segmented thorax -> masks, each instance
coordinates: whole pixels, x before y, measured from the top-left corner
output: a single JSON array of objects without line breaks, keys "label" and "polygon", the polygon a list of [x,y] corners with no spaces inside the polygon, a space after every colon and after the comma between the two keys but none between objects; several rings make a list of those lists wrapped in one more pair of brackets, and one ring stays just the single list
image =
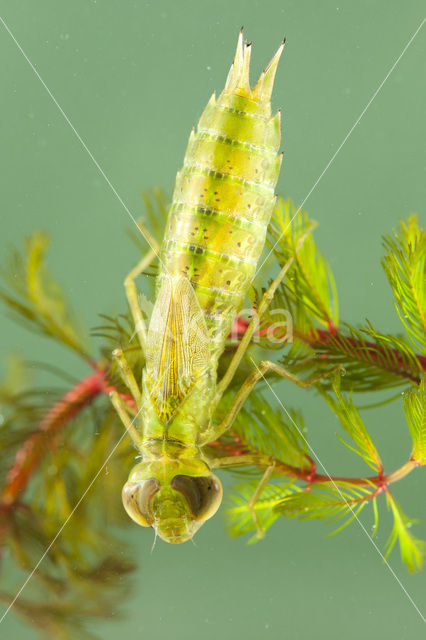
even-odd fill
[{"label": "segmented thorax", "polygon": [[277,155],[280,143],[280,112],[271,118],[270,98],[276,69],[282,50],[281,46],[253,89],[249,83],[250,45],[244,45],[240,34],[235,58],[223,92],[217,100],[214,94],[203,112],[196,131],[191,133],[182,170],[178,173],[162,249],[162,262],[158,285],[160,289],[166,275],[187,277],[192,284],[204,315],[211,343],[212,366],[215,366],[235,317],[241,308],[265,242],[266,231],[275,201],[274,191],[281,164],[282,154]]}]

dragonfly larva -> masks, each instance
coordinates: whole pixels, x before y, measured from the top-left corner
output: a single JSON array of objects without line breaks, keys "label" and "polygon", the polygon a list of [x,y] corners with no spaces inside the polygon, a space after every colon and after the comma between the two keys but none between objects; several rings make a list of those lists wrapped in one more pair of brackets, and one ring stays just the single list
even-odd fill
[{"label": "dragonfly larva", "polygon": [[[223,91],[217,99],[214,93],[202,114],[196,131],[191,132],[182,170],[178,172],[166,230],[161,249],[156,301],[147,332],[139,306],[134,279],[154,257],[152,252],[136,266],[126,280],[126,290],[145,361],[141,391],[121,351],[114,352],[124,380],[135,398],[138,414],[134,425],[119,394],[112,393],[112,401],[142,457],[142,461],[134,467],[123,489],[123,505],[133,520],[143,526],[151,526],[164,541],[179,543],[189,539],[218,509],[222,496],[222,485],[211,469],[232,465],[229,459],[208,459],[203,447],[228,429],[260,375],[251,375],[238,393],[229,413],[220,425],[212,425],[212,416],[240,361],[249,339],[249,332],[238,348],[227,372],[219,383],[216,379],[217,364],[233,322],[242,306],[264,245],[266,232],[275,202],[274,191],[281,165],[280,142],[280,111],[271,117],[271,94],[277,67],[284,45],[284,41],[252,89],[249,82],[251,44],[244,44],[241,31],[234,60]],[[265,297],[258,310],[259,314],[269,301]],[[262,371],[276,365],[262,363]],[[284,277],[285,267],[278,278]]]}]

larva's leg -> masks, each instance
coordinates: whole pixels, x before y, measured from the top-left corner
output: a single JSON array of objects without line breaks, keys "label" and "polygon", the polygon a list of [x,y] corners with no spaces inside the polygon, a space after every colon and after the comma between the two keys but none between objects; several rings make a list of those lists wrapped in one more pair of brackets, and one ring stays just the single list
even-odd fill
[{"label": "larva's leg", "polygon": [[[282,268],[278,275],[273,281],[263,296],[256,313],[253,316],[236,351],[226,372],[217,387],[217,392],[215,398],[215,407],[217,405],[224,392],[230,383],[249,345],[255,331],[258,327],[260,319],[263,314],[267,309],[274,296],[275,292],[293,263],[295,258],[294,254]],[[295,250],[295,255],[303,244],[306,238],[312,231],[316,227],[313,224],[298,240]]]},{"label": "larva's leg", "polygon": [[212,458],[209,462],[210,469],[218,469],[235,467],[240,466],[262,466],[266,467],[265,471],[253,495],[247,504],[247,508],[250,512],[257,529],[258,534],[258,538],[263,538],[265,534],[258,519],[255,509],[255,505],[261,495],[263,490],[267,484],[275,468],[275,462],[272,457],[264,454],[243,454],[243,455],[218,458]]},{"label": "larva's leg", "polygon": [[127,361],[123,352],[121,349],[115,349],[112,354],[119,368],[122,379],[131,393],[136,403],[136,406],[139,407],[141,398],[141,392],[135,378],[131,368]]},{"label": "larva's leg", "polygon": [[137,220],[137,225],[141,233],[146,241],[149,245],[151,249],[155,251],[158,256],[160,249],[160,245],[156,238],[152,235],[146,226],[143,222],[141,218]]},{"label": "larva's leg", "polygon": [[259,498],[263,490],[267,484],[273,472],[274,468],[274,464],[270,465],[272,466],[268,466],[257,487],[252,497],[247,503],[247,508],[250,512],[257,529],[257,533],[258,539],[264,538],[265,533],[261,526],[255,509],[255,505]]},{"label": "larva's leg", "polygon": [[261,361],[246,379],[237,393],[229,410],[222,422],[217,426],[206,432],[202,445],[217,439],[231,427],[241,408],[259,380],[263,378],[265,373],[270,370],[298,385],[302,388],[307,388],[337,371],[343,369],[340,365],[307,381],[301,379],[288,371],[280,365],[271,361]]},{"label": "larva's leg", "polygon": [[268,482],[274,470],[275,465],[275,461],[268,456],[262,455],[263,454],[257,455],[246,454],[246,455],[217,458],[212,459],[211,464],[211,469],[227,468],[244,465],[253,465],[257,466],[260,464],[267,465],[264,473],[253,495],[247,504],[247,508],[250,512],[257,529],[258,534],[258,538],[263,538],[265,534],[261,526],[256,513],[255,505]]},{"label": "larva's leg", "polygon": [[266,467],[270,466],[274,461],[272,457],[261,453],[255,453],[253,454],[244,454],[236,456],[214,457],[209,460],[209,467],[212,469],[222,469],[243,466],[262,466]]},{"label": "larva's leg", "polygon": [[132,421],[127,411],[127,408],[125,403],[120,396],[117,391],[112,391],[109,395],[112,404],[125,427],[127,432],[131,438],[134,444],[139,451],[141,451],[142,443],[142,438],[134,425],[134,418]]},{"label": "larva's leg", "polygon": [[158,255],[156,248],[155,247],[146,254],[130,272],[125,279],[124,284],[127,298],[134,322],[137,335],[144,355],[145,355],[145,352],[147,332],[145,323],[139,303],[137,288],[135,282],[136,277],[141,274]]}]

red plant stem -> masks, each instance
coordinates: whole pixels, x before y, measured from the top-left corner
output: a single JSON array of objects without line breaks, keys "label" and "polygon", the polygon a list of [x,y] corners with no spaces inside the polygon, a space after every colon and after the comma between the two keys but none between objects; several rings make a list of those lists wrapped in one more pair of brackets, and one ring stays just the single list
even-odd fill
[{"label": "red plant stem", "polygon": [[265,454],[252,454],[236,434],[232,434],[233,441],[223,442],[219,440],[208,444],[221,453],[225,453],[227,457],[221,457],[221,467],[229,467],[241,465],[256,464],[260,466],[267,467],[274,463],[276,473],[291,477],[311,485],[318,483],[329,483],[334,484],[347,483],[363,487],[375,488],[375,493],[370,496],[376,495],[390,484],[403,478],[420,465],[412,458],[399,468],[393,472],[385,475],[382,470],[376,476],[366,477],[354,477],[332,476],[316,473],[316,463],[307,456],[311,469],[305,469],[293,466]]},{"label": "red plant stem", "polygon": [[[13,465],[7,475],[5,485],[0,495],[0,505],[4,508],[8,508],[15,504],[25,489],[32,474],[38,465],[46,449],[52,442],[54,438],[81,410],[89,405],[102,393],[108,393],[115,388],[108,385],[105,368],[95,364],[95,372],[89,375],[75,385],[57,402],[52,406],[39,425],[37,430],[33,432],[18,451]],[[122,396],[130,405],[133,399],[128,396]]]},{"label": "red plant stem", "polygon": [[[381,367],[380,358],[381,348],[372,342],[366,342],[362,344],[353,337],[344,335],[329,320],[329,330],[317,329],[310,333],[300,331],[297,327],[293,327],[293,335],[302,341],[314,348],[327,348],[328,344],[338,341],[340,336],[347,342],[351,344],[357,352],[360,360],[371,360]],[[395,368],[394,372],[414,381],[418,384],[420,383],[420,378],[405,370],[403,358],[397,349],[392,349],[397,364]],[[243,336],[248,326],[248,322],[239,316],[235,321],[231,335]],[[426,357],[417,353],[416,358],[422,370],[426,372]],[[265,327],[255,334],[256,336],[268,333],[269,327]],[[327,359],[327,354],[323,354],[322,357]]]},{"label": "red plant stem", "polygon": [[389,474],[380,473],[376,476],[357,478],[351,477],[331,476],[315,473],[311,475],[309,471],[303,479],[310,484],[325,482],[336,483],[336,484],[346,482],[355,485],[366,487],[376,486],[377,488],[382,489],[392,483],[401,479],[410,473],[410,472],[419,465],[414,460],[410,459],[397,470]]},{"label": "red plant stem", "polygon": [[[318,346],[327,347],[328,342],[339,340],[339,336],[342,335],[336,328],[333,332],[319,329],[318,329],[310,336],[294,330],[294,334],[303,341],[308,342],[312,347]],[[372,342],[366,342],[361,345],[357,340],[350,336],[344,336],[344,340],[350,343],[358,353],[361,360],[365,354],[380,366],[379,355],[383,350]],[[401,374],[412,379],[419,383],[421,381],[404,370],[404,362],[402,357],[397,349],[391,349],[398,364],[399,370]],[[415,355],[423,371],[426,371],[426,357],[418,354]]]}]

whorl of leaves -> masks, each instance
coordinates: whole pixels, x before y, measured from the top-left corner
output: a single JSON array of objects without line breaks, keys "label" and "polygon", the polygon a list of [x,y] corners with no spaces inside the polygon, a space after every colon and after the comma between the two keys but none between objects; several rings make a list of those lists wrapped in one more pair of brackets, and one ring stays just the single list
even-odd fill
[{"label": "whorl of leaves", "polygon": [[332,410],[339,419],[342,426],[345,431],[351,438],[355,446],[351,445],[346,445],[357,452],[370,467],[376,471],[382,471],[382,463],[376,448],[358,411],[351,398],[351,394],[346,395],[341,392],[340,385],[340,375],[335,375],[332,380],[332,384],[334,397],[329,393],[323,392],[323,396]]},{"label": "whorl of leaves", "polygon": [[321,519],[335,522],[346,517],[345,523],[332,533],[337,532],[349,524],[355,518],[366,505],[373,492],[371,488],[361,487],[348,482],[332,483],[319,483],[303,491],[297,492],[282,498],[275,508],[277,512],[285,517],[296,517],[302,520],[313,519]]},{"label": "whorl of leaves", "polygon": [[354,387],[357,392],[368,391],[374,391],[408,385],[411,381],[419,382],[423,368],[419,359],[409,343],[404,338],[380,333],[367,321],[366,325],[359,329],[343,324],[338,331],[323,338],[319,333],[314,336],[312,342],[317,356],[326,355],[328,363],[341,364],[345,369],[345,377],[343,381],[345,388]]},{"label": "whorl of leaves", "polygon": [[419,386],[411,389],[404,395],[404,407],[407,423],[412,437],[413,445],[411,459],[420,465],[426,464],[426,376],[423,376],[422,380]]},{"label": "whorl of leaves", "polygon": [[41,232],[36,232],[27,238],[24,257],[17,251],[12,251],[7,268],[2,271],[1,275],[11,289],[11,293],[0,289],[0,296],[13,313],[15,319],[28,328],[57,340],[80,355],[87,357],[86,341],[70,309],[67,305],[61,289],[47,270],[45,263],[45,255],[49,241],[47,235]]},{"label": "whorl of leaves", "polygon": [[406,222],[401,222],[398,230],[384,236],[384,246],[386,253],[383,259],[382,263],[395,297],[395,307],[411,341],[415,348],[426,354],[426,231],[418,225],[418,216],[412,215],[407,218]]},{"label": "whorl of leaves", "polygon": [[[264,532],[280,517],[317,518],[346,526],[368,503],[373,505],[375,531],[378,527],[379,497],[384,492],[394,523],[386,551],[399,542],[402,559],[412,571],[421,568],[424,544],[411,535],[411,524],[388,490],[374,480],[383,477],[384,464],[355,403],[356,393],[405,386],[404,408],[413,443],[410,467],[426,463],[426,431],[425,334],[425,268],[426,236],[413,215],[391,235],[386,236],[383,265],[394,293],[396,308],[408,337],[383,334],[367,322],[359,328],[339,323],[336,286],[330,267],[310,234],[295,255],[295,246],[312,223],[306,213],[298,210],[292,202],[279,199],[267,239],[280,268],[293,255],[295,260],[258,329],[255,346],[278,356],[291,373],[308,379],[342,365],[346,375],[326,378],[314,385],[342,426],[346,443],[378,476],[336,480],[317,474],[300,411],[291,411],[285,416],[271,404],[262,379],[233,424],[232,429],[206,451],[213,458],[236,456],[231,470],[240,476],[227,517],[232,536],[256,532],[256,524],[247,505],[267,467],[274,464],[272,473],[253,508]],[[65,521],[67,525],[34,574],[39,599],[30,598],[31,590],[14,604],[14,611],[28,619],[48,638],[91,638],[84,620],[107,615],[124,593],[121,580],[133,567],[123,557],[120,541],[105,532],[130,521],[123,515],[119,493],[127,471],[134,458],[134,451],[122,434],[122,427],[105,398],[81,411],[43,442],[44,452],[30,479],[29,489],[13,510],[0,509],[0,527],[12,561],[28,575]],[[27,327],[58,341],[93,364],[84,333],[65,302],[65,297],[46,268],[47,235],[37,232],[26,241],[25,253],[13,252],[3,275],[7,283],[0,295],[11,313]],[[1,416],[0,443],[2,454],[0,474],[3,483],[20,450],[38,430],[49,409],[60,397],[60,388],[40,389],[22,378],[22,364],[12,366],[8,382],[0,387]],[[100,361],[110,383],[125,392],[110,351],[121,346],[138,382],[144,363],[128,312],[114,318],[104,315],[92,334],[100,340]],[[162,238],[168,203],[160,190],[145,199],[148,225],[156,239]],[[244,359],[216,417],[220,420],[248,373],[249,358]],[[10,604],[16,585],[10,584],[0,595],[6,605]],[[259,304],[263,283],[252,291],[253,308]],[[141,253],[147,251],[142,236],[131,233]],[[281,325],[273,336],[282,338],[271,342],[267,330],[273,323]],[[228,348],[219,364],[223,370],[231,354]],[[277,376],[267,375],[267,384],[279,381]],[[154,278],[147,279],[154,299]],[[147,275],[155,275],[155,265]],[[245,454],[248,464],[240,464]]]},{"label": "whorl of leaves", "polygon": [[[286,303],[285,308],[289,310],[297,327],[313,326],[316,322],[328,328],[332,322],[337,327],[339,319],[337,292],[334,277],[328,262],[320,252],[317,247],[312,233],[310,234],[295,255],[294,264],[281,286],[279,292]],[[280,198],[277,203],[269,229],[267,245],[271,247],[280,265],[284,265],[293,254],[298,240],[313,223],[306,212],[295,206],[291,200],[284,200]]]},{"label": "whorl of leaves", "polygon": [[[359,392],[393,388],[419,382],[426,363],[424,353],[426,301],[426,276],[425,269],[426,235],[415,216],[409,216],[407,223],[401,223],[399,233],[385,237],[386,254],[383,265],[396,297],[398,312],[410,337],[417,336],[415,345],[404,337],[385,334],[378,331],[367,321],[363,327],[357,328],[345,323],[338,326],[338,296],[333,276],[328,263],[317,247],[311,234],[297,253],[294,263],[275,295],[272,303],[261,321],[255,342],[267,350],[285,349],[282,364],[294,366],[313,375],[338,364],[342,364],[347,372],[341,386],[347,389],[354,388]],[[268,243],[282,265],[291,256],[298,240],[312,223],[305,211],[297,209],[292,201],[279,199],[270,228]],[[255,308],[262,292],[255,289],[251,296]],[[414,350],[420,347],[420,355]]]},{"label": "whorl of leaves", "polygon": [[[86,623],[93,617],[109,616],[112,605],[115,609],[128,590],[121,578],[133,570],[133,565],[126,557],[116,536],[108,532],[115,526],[128,524],[119,500],[121,486],[125,480],[126,470],[134,458],[134,452],[127,441],[120,442],[122,429],[105,400],[95,413],[82,412],[72,420],[72,429],[59,431],[55,438],[40,440],[37,445],[45,449],[32,481],[30,494],[24,501],[22,497],[13,509],[0,510],[1,543],[9,548],[8,563],[14,562],[21,571],[32,576],[24,597],[17,600],[13,609],[49,638],[94,638],[86,629]],[[9,410],[3,405],[7,417],[0,430],[3,484],[6,473],[22,444],[37,434],[36,426],[47,409],[32,395],[27,400],[14,373],[15,399],[8,383],[0,389],[0,397],[8,401]],[[9,605],[23,581],[22,576],[19,583],[9,583],[0,593],[0,600]],[[99,482],[92,481],[99,476]]]}]

